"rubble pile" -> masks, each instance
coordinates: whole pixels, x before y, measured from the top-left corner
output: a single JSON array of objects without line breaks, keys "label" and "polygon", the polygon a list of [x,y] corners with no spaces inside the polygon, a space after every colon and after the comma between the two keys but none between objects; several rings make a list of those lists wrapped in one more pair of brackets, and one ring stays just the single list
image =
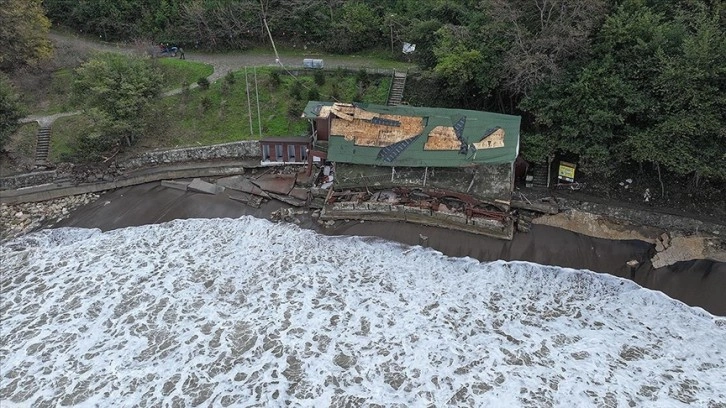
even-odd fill
[{"label": "rubble pile", "polygon": [[68,217],[73,210],[84,205],[94,201],[99,197],[99,194],[89,193],[41,202],[16,204],[17,205],[9,205],[5,203],[0,204],[0,241],[11,239],[28,233],[44,227],[49,227],[61,220]]}]

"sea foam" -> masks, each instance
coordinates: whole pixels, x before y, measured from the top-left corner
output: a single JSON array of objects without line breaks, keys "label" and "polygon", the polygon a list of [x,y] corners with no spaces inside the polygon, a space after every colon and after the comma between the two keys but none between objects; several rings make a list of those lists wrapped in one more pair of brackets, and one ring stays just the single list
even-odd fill
[{"label": "sea foam", "polygon": [[519,262],[480,263],[470,258],[449,258],[433,250],[356,237],[327,237],[289,225],[245,217],[239,219],[186,220],[105,232],[80,229],[46,230],[0,245],[2,280],[0,346],[0,400],[3,406],[359,406],[624,406],[718,406],[726,403],[726,321],[625,280],[595,273]]}]

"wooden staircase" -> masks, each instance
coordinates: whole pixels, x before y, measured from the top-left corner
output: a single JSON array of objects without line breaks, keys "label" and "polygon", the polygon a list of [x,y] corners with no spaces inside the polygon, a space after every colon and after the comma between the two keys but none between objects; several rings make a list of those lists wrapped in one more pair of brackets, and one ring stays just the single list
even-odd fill
[{"label": "wooden staircase", "polygon": [[50,150],[51,132],[51,126],[43,126],[38,129],[37,136],[35,162],[36,167],[46,167],[48,164],[48,159]]},{"label": "wooden staircase", "polygon": [[406,79],[406,73],[394,71],[394,74],[392,84],[389,90],[389,93],[387,103],[388,106],[393,106],[400,105],[402,102]]}]

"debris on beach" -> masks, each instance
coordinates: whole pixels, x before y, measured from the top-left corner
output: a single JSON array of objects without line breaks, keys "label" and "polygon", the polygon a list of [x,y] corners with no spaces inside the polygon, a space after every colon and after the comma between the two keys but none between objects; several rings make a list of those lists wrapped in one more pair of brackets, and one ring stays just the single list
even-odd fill
[{"label": "debris on beach", "polygon": [[47,201],[26,203],[11,205],[4,203],[0,204],[0,242],[27,234],[43,227],[48,227],[69,216],[71,212],[80,207],[97,200],[100,195],[95,193],[89,193],[61,198]]}]

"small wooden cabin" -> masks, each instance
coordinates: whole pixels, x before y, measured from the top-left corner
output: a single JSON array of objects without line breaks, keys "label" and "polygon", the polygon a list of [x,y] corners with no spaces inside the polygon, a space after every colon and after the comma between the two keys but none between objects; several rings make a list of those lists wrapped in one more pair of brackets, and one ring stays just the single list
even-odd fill
[{"label": "small wooden cabin", "polygon": [[311,145],[310,138],[306,136],[301,137],[268,137],[260,140],[261,162],[263,166],[297,164],[308,164],[308,155]]}]

